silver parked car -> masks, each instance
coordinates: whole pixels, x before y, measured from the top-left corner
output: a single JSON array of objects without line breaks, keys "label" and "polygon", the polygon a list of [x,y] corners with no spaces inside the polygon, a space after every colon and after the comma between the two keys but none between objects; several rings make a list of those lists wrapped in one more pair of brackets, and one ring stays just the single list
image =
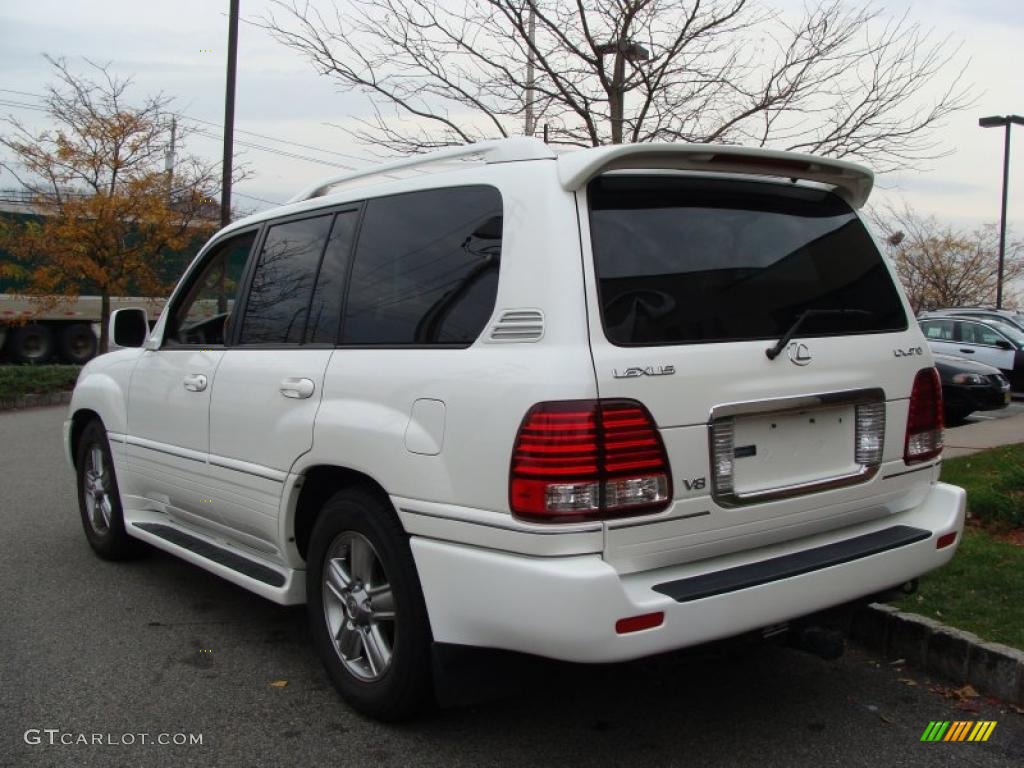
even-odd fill
[{"label": "silver parked car", "polygon": [[999,319],[985,318],[961,315],[922,318],[920,325],[933,352],[974,360],[1000,369],[1010,381],[1013,392],[1024,392],[1024,331],[1013,324]]}]

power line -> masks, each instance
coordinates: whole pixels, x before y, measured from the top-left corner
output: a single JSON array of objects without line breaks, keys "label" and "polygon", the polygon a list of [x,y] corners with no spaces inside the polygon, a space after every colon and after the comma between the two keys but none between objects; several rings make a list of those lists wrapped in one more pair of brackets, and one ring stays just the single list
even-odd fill
[{"label": "power line", "polygon": [[[354,167],[344,164],[324,159],[316,158],[291,152],[246,141],[236,139],[235,144],[240,146],[258,150],[285,157],[348,170],[356,170]],[[196,128],[195,133],[208,138],[217,139],[222,138],[216,134]]]},{"label": "power line", "polygon": [[[234,133],[240,133],[275,142],[336,156],[363,163],[369,162],[367,159],[337,151],[248,130],[236,128]],[[182,112],[173,112],[177,117],[223,130],[223,124],[194,117]],[[36,93],[11,89],[0,88],[0,92],[13,93],[38,99],[44,99],[45,95]],[[334,164],[309,158],[304,156],[299,158],[332,165],[350,170],[356,170],[348,165]],[[45,107],[33,106],[19,103],[18,106],[45,112]],[[220,139],[220,136],[212,136],[208,133],[196,131],[202,135],[212,138]],[[257,146],[251,148],[273,151],[268,148]]]},{"label": "power line", "polygon": [[45,98],[44,95],[20,90],[0,88],[0,92],[11,93],[27,96],[31,96],[37,98]]},{"label": "power line", "polygon": [[280,206],[284,203],[270,200],[249,194],[236,191],[238,190],[233,190],[233,195],[261,202],[275,206]]},{"label": "power line", "polygon": [[0,106],[26,109],[41,112],[47,111],[46,108],[6,99],[0,99]]}]

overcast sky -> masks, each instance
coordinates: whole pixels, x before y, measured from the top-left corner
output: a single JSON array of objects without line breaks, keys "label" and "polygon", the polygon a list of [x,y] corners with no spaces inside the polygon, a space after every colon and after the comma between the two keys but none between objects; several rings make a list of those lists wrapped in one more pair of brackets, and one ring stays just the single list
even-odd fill
[{"label": "overcast sky", "polygon": [[[228,0],[179,0],[160,2],[133,0],[0,0],[0,90],[0,114],[11,113],[31,123],[40,113],[8,103],[34,104],[51,75],[42,53],[74,59],[83,56],[110,64],[118,74],[133,75],[137,94],[167,93],[183,114],[220,125],[223,118],[223,90]],[[965,225],[998,220],[1003,138],[1001,131],[976,127],[979,115],[1024,113],[1024,4],[1021,0],[892,0],[878,4],[895,15],[907,9],[940,36],[951,35],[963,45],[963,61],[970,59],[967,78],[977,86],[978,104],[949,120],[941,135],[952,155],[932,162],[930,170],[882,176],[875,203],[906,201],[922,212]],[[361,97],[340,93],[328,79],[315,74],[309,64],[252,25],[242,23],[240,34],[236,128],[340,152],[334,156],[239,133],[235,139],[355,167],[365,165],[366,149],[352,143],[344,132],[327,124],[343,121],[365,108]],[[301,187],[334,171],[328,166],[241,146],[238,152],[254,176],[236,188],[238,193],[276,202],[284,201]],[[1009,222],[1020,234],[1024,228],[1024,130],[1016,131],[1011,163]],[[193,137],[188,149],[211,158],[220,157],[219,128],[204,126],[219,138]],[[268,5],[267,0],[241,0],[242,19],[259,17]],[[266,206],[251,197],[240,197],[238,204],[256,209]],[[13,177],[0,170],[0,189],[16,186]]]}]

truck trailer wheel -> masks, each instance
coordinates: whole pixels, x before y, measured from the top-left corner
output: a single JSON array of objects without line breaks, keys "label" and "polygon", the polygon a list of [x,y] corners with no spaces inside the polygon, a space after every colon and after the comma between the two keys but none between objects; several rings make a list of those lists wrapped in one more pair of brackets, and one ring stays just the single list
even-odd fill
[{"label": "truck trailer wheel", "polygon": [[97,340],[90,325],[86,323],[75,323],[65,326],[60,332],[58,348],[61,359],[66,363],[82,365],[95,356],[97,349]]},{"label": "truck trailer wheel", "polygon": [[26,364],[40,364],[45,363],[52,357],[54,344],[52,333],[48,327],[37,323],[31,323],[12,329],[8,343],[8,351],[15,362]]}]

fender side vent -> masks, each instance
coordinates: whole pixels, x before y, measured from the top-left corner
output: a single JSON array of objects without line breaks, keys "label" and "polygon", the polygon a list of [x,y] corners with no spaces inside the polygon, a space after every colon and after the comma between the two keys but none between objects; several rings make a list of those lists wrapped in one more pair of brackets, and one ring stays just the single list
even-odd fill
[{"label": "fender side vent", "polygon": [[535,342],[541,339],[544,333],[544,316],[542,311],[534,309],[517,309],[504,311],[498,320],[492,327],[488,341],[497,342]]}]

